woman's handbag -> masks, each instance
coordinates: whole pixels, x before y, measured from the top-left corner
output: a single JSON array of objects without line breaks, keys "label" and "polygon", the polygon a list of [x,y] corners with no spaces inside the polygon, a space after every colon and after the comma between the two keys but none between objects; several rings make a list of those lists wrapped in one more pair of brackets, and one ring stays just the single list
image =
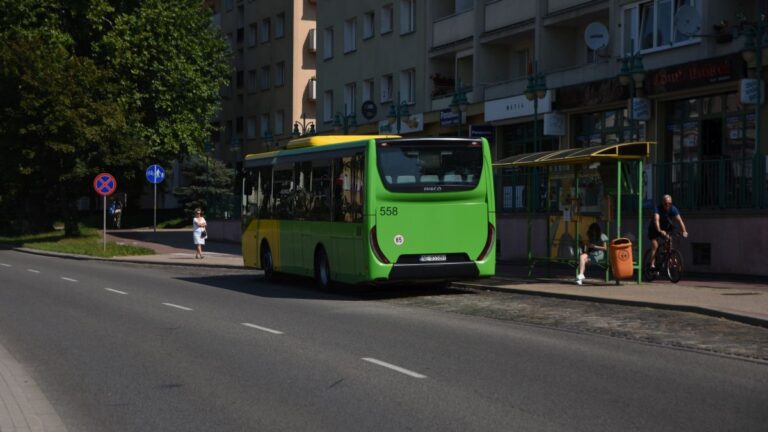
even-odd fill
[{"label": "woman's handbag", "polygon": [[200,238],[203,239],[207,238],[207,231],[204,229],[201,231]]}]

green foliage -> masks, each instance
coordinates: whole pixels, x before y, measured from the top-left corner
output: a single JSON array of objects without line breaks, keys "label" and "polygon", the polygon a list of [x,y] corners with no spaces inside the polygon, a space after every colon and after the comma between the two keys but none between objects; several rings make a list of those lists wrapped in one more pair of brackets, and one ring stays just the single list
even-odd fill
[{"label": "green foliage", "polygon": [[195,208],[200,207],[210,216],[220,217],[224,210],[228,209],[233,197],[233,181],[235,173],[233,169],[227,168],[225,164],[218,160],[197,156],[193,156],[185,161],[181,168],[184,178],[188,179],[188,185],[175,189],[174,194],[180,202],[184,203],[185,211],[191,216]]},{"label": "green foliage", "polygon": [[169,160],[200,152],[210,130],[209,122],[217,108],[218,90],[229,74],[227,45],[210,22],[210,12],[197,0],[0,0],[0,150],[4,154],[0,161],[0,222],[25,231],[47,231],[55,218],[64,221],[67,235],[76,235],[79,229],[76,199],[93,194],[90,184],[96,173],[107,171],[117,176],[119,188],[136,197],[144,182],[144,169],[151,163],[169,164]]}]

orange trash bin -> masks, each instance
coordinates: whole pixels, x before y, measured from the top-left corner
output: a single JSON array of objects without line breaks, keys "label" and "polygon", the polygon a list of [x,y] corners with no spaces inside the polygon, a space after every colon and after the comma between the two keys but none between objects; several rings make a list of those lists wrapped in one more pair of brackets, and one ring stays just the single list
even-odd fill
[{"label": "orange trash bin", "polygon": [[616,238],[610,242],[610,255],[611,267],[614,278],[618,280],[632,278],[633,274],[633,267],[632,244],[630,240],[626,238]]}]

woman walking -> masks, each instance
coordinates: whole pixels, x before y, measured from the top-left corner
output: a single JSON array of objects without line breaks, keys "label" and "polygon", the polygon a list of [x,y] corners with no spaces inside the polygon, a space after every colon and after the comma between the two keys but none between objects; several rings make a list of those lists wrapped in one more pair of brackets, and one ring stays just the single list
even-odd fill
[{"label": "woman walking", "polygon": [[202,248],[205,243],[205,240],[207,236],[206,228],[207,224],[205,219],[202,215],[202,211],[199,207],[194,210],[193,227],[193,240],[196,248],[196,252],[195,259],[204,259]]}]

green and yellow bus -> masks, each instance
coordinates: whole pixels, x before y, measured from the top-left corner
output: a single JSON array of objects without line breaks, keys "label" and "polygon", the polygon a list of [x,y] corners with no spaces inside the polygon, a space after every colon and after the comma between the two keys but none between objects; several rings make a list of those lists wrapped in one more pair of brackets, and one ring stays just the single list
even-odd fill
[{"label": "green and yellow bus", "polygon": [[490,151],[486,139],[434,138],[403,138],[396,136],[311,136],[290,141],[285,149],[245,156],[245,175],[242,250],[245,267],[263,269],[266,278],[271,280],[277,272],[313,276],[321,287],[328,288],[333,282],[350,283],[421,280],[447,281],[492,276],[495,271],[495,206]]}]

